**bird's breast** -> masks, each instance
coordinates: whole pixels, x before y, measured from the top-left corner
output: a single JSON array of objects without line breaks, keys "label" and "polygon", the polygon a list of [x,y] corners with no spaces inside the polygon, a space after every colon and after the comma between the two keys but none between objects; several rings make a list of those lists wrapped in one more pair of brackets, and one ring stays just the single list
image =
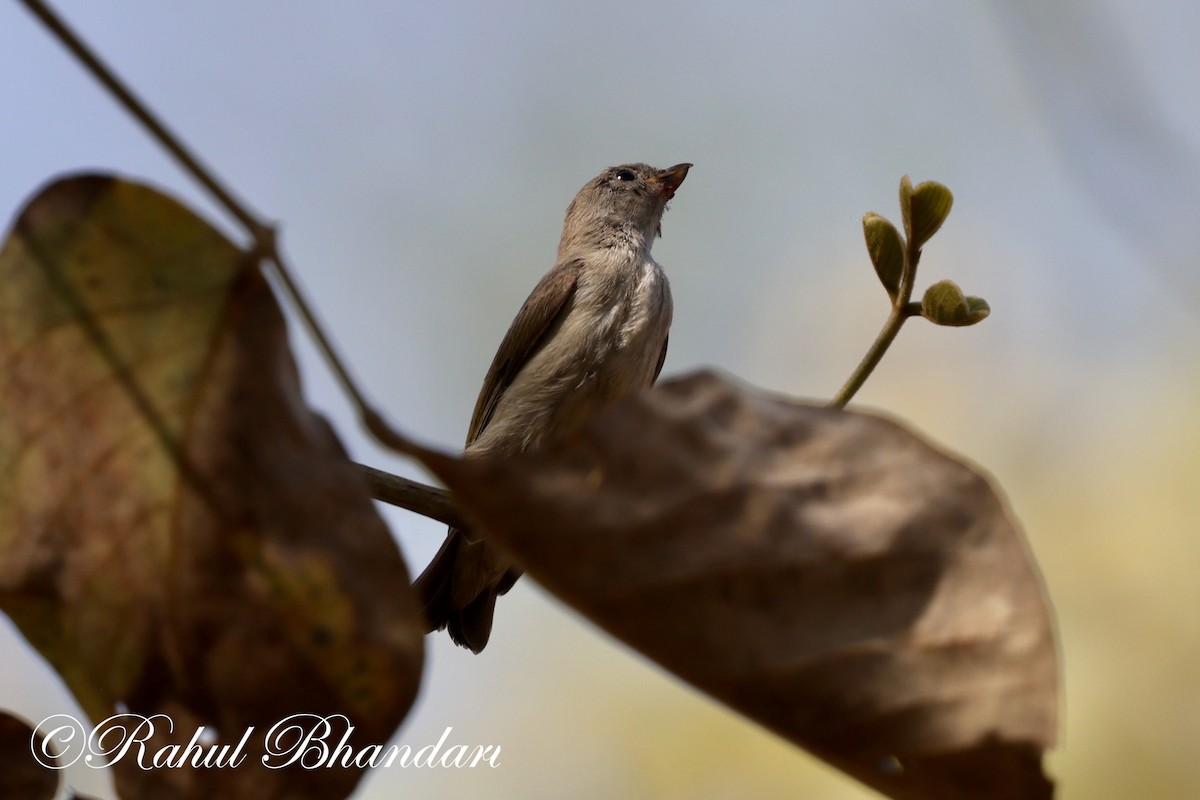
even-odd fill
[{"label": "bird's breast", "polygon": [[491,422],[473,448],[490,450],[524,450],[552,436],[562,435],[579,427],[605,406],[624,395],[652,385],[673,315],[670,287],[663,269],[647,255],[631,263],[591,263],[582,270],[570,307],[549,334],[546,342],[524,367],[502,397]]},{"label": "bird's breast", "polygon": [[[644,356],[649,356],[651,371],[657,364],[657,359],[671,322],[672,304],[668,279],[660,266],[646,255],[624,269],[597,275],[593,285],[584,287],[581,293],[579,323],[593,327],[589,337],[593,343],[590,352],[598,367],[606,366],[641,377],[639,366]],[[652,374],[644,380],[647,385],[652,378]]]},{"label": "bird's breast", "polygon": [[570,382],[588,406],[603,405],[622,395],[648,386],[652,383],[672,318],[672,305],[669,283],[661,267],[647,256],[623,270],[598,275],[594,285],[585,289],[580,298],[579,314],[571,314],[578,326],[577,341],[589,342],[576,353],[576,368]]}]

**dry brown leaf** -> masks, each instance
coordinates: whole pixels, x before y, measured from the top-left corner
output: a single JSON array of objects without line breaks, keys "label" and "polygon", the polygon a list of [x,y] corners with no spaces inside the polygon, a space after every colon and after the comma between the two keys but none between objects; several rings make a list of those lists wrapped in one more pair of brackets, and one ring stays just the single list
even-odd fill
[{"label": "dry brown leaf", "polygon": [[124,704],[132,714],[169,714],[176,732],[156,736],[150,748],[188,740],[200,725],[216,728],[219,743],[233,743],[254,727],[245,765],[231,770],[140,769],[131,757],[118,763],[115,782],[124,798],[330,798],[348,795],[361,775],[359,769],[265,770],[253,755],[271,726],[292,714],[346,714],[356,727],[350,745],[385,744],[411,704],[419,682],[423,653],[420,613],[407,590],[407,568],[359,477],[327,423],[304,405],[281,314],[257,265],[186,208],[150,188],[93,174],[52,183],[25,208],[0,253],[0,606],[58,671],[95,724]]},{"label": "dry brown leaf", "polygon": [[33,726],[23,719],[5,711],[0,711],[0,798],[19,798],[23,800],[53,800],[57,793],[60,775],[56,770],[58,759],[43,755],[45,763],[35,759],[33,747],[41,748],[42,741],[40,737],[35,738]]},{"label": "dry brown leaf", "polygon": [[897,798],[1044,798],[1053,794],[1041,768],[1041,751],[1055,740],[1057,666],[1051,617],[1039,578],[1019,532],[985,478],[892,422],[869,415],[804,405],[737,386],[711,373],[699,373],[620,402],[596,419],[578,440],[515,460],[462,460],[427,451],[420,454],[490,539],[505,548],[543,585],[611,633],[693,684],[884,793]]}]

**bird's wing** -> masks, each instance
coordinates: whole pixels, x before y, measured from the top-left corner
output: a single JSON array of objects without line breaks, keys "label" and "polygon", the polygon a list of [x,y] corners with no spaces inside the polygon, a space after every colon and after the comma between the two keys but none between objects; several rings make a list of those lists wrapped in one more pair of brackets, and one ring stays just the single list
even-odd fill
[{"label": "bird's wing", "polygon": [[476,404],[468,431],[467,444],[473,442],[487,426],[500,399],[523,367],[539,351],[556,321],[570,309],[582,263],[577,258],[559,263],[542,278],[517,314],[500,345],[488,372]]},{"label": "bird's wing", "polygon": [[669,335],[665,336],[655,369],[653,377],[651,380],[651,386],[655,383],[660,374],[666,358],[669,341]]}]

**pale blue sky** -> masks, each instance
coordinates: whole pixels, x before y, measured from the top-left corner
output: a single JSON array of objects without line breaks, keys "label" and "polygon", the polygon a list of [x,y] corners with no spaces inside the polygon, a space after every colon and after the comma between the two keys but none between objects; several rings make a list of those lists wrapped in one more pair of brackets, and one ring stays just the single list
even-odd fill
[{"label": "pale blue sky", "polygon": [[[1049,490],[1108,460],[1127,465],[1131,418],[1190,421],[1182,391],[1194,382],[1200,294],[1193,229],[1198,203],[1200,5],[1182,0],[1080,2],[759,2],[426,3],[61,2],[60,10],[253,207],[281,224],[286,253],[369,393],[405,428],[449,448],[459,444],[483,373],[512,315],[553,258],[563,211],[577,187],[606,165],[633,160],[696,164],[672,205],[654,253],[671,275],[677,308],[666,374],[710,363],[775,390],[816,398],[830,397],[872,339],[887,309],[862,247],[859,216],[870,209],[896,218],[896,186],[902,173],[949,184],[958,202],[945,228],[928,247],[918,286],[946,277],[991,301],[994,316],[976,328],[950,331],[914,321],[862,395],[991,470],[1007,490],[1054,592],[1070,578],[1073,530],[1056,530],[1037,516]],[[622,704],[627,725],[638,726],[645,698],[674,691],[667,716],[700,704],[524,583],[499,605],[494,643],[479,660],[435,640],[423,697],[400,738],[426,744],[450,724],[468,741],[503,743],[507,767],[491,775],[397,773],[374,775],[362,797],[421,796],[557,797],[565,780],[579,797],[677,791],[646,776],[647,764],[689,764],[679,754],[628,753],[575,703]],[[237,232],[15,2],[0,3],[0,212],[6,220],[50,175],[81,169],[114,170],[160,183]],[[759,786],[714,755],[698,770],[708,777],[679,797],[773,796],[778,787],[821,786],[820,797],[866,797],[865,792],[796,758]],[[7,655],[0,704],[39,719],[70,702],[33,656]],[[297,345],[312,402],[332,415],[357,458],[388,468],[420,474],[367,444],[307,343]],[[399,512],[388,513],[412,568],[418,572],[441,539],[440,526]],[[1119,682],[1072,673],[1070,620],[1088,616],[1088,605],[1065,588],[1056,598],[1067,640],[1067,680],[1107,698]],[[1071,727],[1060,771],[1083,771],[1084,756],[1103,749]],[[1200,777],[1192,758],[1167,754],[1162,770]],[[1120,648],[1117,634],[1100,630],[1079,647]],[[713,714],[721,738],[759,735]],[[1194,516],[1158,536],[1182,539],[1196,528]],[[1062,496],[1061,503],[1093,506],[1098,498]],[[1065,798],[1097,795],[1068,782]],[[1096,479],[1124,486],[1119,470]],[[96,792],[87,774],[71,779]]]}]

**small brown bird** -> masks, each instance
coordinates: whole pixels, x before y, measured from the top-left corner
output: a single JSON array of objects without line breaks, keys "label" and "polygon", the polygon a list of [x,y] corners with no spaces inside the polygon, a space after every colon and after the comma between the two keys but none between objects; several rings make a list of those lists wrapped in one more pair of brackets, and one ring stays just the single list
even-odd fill
[{"label": "small brown bird", "polygon": [[[623,395],[654,384],[664,362],[673,312],[667,276],[649,254],[654,239],[661,234],[661,219],[667,203],[685,179],[691,164],[684,163],[662,170],[638,163],[611,167],[587,183],[568,206],[555,266],[541,279],[514,319],[491,364],[476,404],[467,435],[466,455],[516,454],[577,429],[603,407]],[[446,628],[454,642],[479,653],[489,640],[496,597],[507,592],[521,575],[520,569],[474,534],[451,528],[444,544],[414,584],[422,600],[430,632]]]}]

